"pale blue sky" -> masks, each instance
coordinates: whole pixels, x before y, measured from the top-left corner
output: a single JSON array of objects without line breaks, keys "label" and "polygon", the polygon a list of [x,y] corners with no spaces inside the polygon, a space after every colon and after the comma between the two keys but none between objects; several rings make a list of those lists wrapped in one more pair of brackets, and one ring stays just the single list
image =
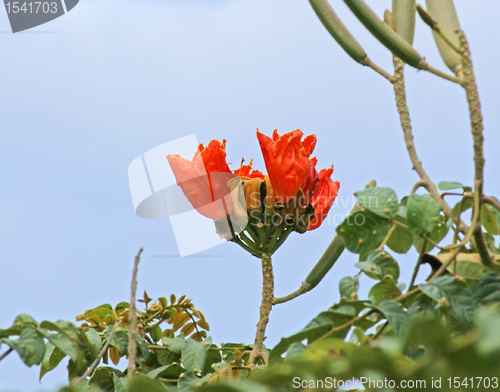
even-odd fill
[{"label": "pale blue sky", "polygon": [[[127,167],[134,158],[157,145],[194,133],[200,142],[226,138],[229,163],[254,158],[255,168],[264,168],[254,129],[270,134],[275,127],[282,133],[299,127],[307,134],[316,133],[318,167],[335,166],[333,178],[341,182],[339,198],[331,213],[345,214],[350,208],[352,193],[373,179],[396,190],[399,197],[409,193],[417,178],[407,157],[390,85],[372,71],[354,63],[329,36],[305,0],[197,1],[82,0],[70,13],[33,31],[52,31],[45,34],[0,34],[2,57],[0,65],[2,130],[0,140],[0,328],[9,327],[17,314],[27,312],[38,320],[74,319],[75,315],[102,303],[128,300],[132,260],[140,246],[146,249],[139,270],[139,293],[146,289],[151,297],[188,294],[210,323],[214,341],[252,342],[258,315],[261,282],[259,261],[231,243],[203,252],[203,258],[162,258],[149,256],[178,254],[169,221],[140,220],[134,213],[128,185]],[[436,180],[455,180],[470,184],[473,177],[471,138],[464,94],[459,87],[425,73],[407,69],[407,86],[416,144],[427,171]],[[471,44],[485,117],[486,161],[485,193],[500,195],[499,168],[500,123],[497,39],[500,4],[496,2],[456,0],[461,22]],[[342,276],[356,274],[355,256],[346,253],[315,291],[273,309],[267,335],[269,347],[302,327],[313,317],[339,299],[337,283]],[[305,235],[293,234],[275,256],[276,296],[288,294],[299,286],[335,233],[334,225],[326,225]],[[39,367],[27,368],[13,353],[0,363],[0,390],[36,391],[53,389],[65,383],[65,365],[46,375],[41,386],[37,383]],[[391,55],[368,35],[339,0],[337,10],[374,60],[389,71]],[[415,47],[434,65],[445,70],[427,27],[418,21]],[[402,281],[408,281],[414,256],[397,257],[403,267]],[[380,15],[391,1],[370,1]],[[9,30],[7,14],[0,12],[0,31]],[[369,280],[362,278],[363,293],[367,293]]]}]

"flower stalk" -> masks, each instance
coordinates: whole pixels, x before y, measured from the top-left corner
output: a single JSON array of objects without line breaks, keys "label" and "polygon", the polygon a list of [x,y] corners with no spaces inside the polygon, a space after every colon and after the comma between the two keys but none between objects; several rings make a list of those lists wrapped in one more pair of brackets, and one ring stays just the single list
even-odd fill
[{"label": "flower stalk", "polygon": [[251,351],[248,365],[255,365],[260,355],[265,337],[266,328],[269,321],[269,315],[272,309],[274,297],[274,279],[271,255],[264,253],[261,256],[263,281],[262,292],[262,300],[260,308],[260,316],[258,321],[256,334],[252,351]]}]

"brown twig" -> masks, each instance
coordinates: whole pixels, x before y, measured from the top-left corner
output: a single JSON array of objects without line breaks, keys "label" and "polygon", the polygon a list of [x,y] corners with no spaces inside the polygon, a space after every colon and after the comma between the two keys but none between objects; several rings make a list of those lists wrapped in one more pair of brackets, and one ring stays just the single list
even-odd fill
[{"label": "brown twig", "polygon": [[421,69],[422,69],[447,80],[458,84],[462,84],[463,83],[462,79],[439,70],[431,66],[426,62],[424,62]]},{"label": "brown twig", "polygon": [[261,256],[263,280],[262,299],[260,310],[260,314],[253,348],[247,365],[252,365],[256,364],[259,354],[262,349],[263,342],[265,339],[265,335],[266,327],[269,321],[269,315],[273,306],[274,296],[274,280],[271,256],[269,254],[263,253]]},{"label": "brown twig", "polygon": [[15,350],[13,348],[9,348],[7,351],[0,356],[0,361],[4,359],[6,357],[12,352]]},{"label": "brown twig", "polygon": [[362,60],[361,64],[362,64],[369,67],[381,75],[385,78],[390,82],[393,83],[393,75],[391,75],[380,67],[374,63],[367,57],[366,57]]},{"label": "brown twig", "polygon": [[93,372],[106,352],[108,348],[116,330],[121,324],[123,320],[118,320],[113,326],[113,327],[104,346],[101,349],[97,357],[91,365],[84,374],[73,383],[73,386],[77,386],[93,373]]},{"label": "brown twig", "polygon": [[423,256],[426,252],[425,252],[427,245],[427,241],[424,239],[422,247],[416,264],[415,267],[410,283],[408,290],[409,291],[411,291],[414,287],[415,282],[420,268]]},{"label": "brown twig", "polygon": [[128,363],[127,372],[129,381],[131,382],[134,376],[136,365],[137,349],[137,345],[135,336],[137,325],[137,316],[135,308],[136,296],[137,282],[137,278],[138,266],[140,261],[140,257],[143,251],[142,247],[137,254],[134,261],[133,274],[131,284],[131,295],[129,307],[129,317],[128,321],[129,327],[128,358]]},{"label": "brown twig", "polygon": [[341,325],[337,327],[334,327],[318,339],[313,342],[315,343],[320,342],[329,336],[344,329],[352,326],[356,323],[360,321],[365,319],[371,315],[377,310],[373,309],[363,314],[365,315],[353,317],[352,319]]},{"label": "brown twig", "polygon": [[378,331],[376,331],[376,333],[370,337],[369,337],[367,341],[368,343],[378,338],[384,330],[389,324],[389,321],[386,321]]}]

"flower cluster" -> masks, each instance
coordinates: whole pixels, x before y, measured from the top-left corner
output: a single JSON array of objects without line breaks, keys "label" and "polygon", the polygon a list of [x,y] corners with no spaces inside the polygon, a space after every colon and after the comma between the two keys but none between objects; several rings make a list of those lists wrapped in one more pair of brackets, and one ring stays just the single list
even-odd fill
[{"label": "flower cluster", "polygon": [[[268,175],[252,168],[252,162],[233,171],[229,167],[226,161],[226,141],[212,140],[206,147],[201,143],[192,160],[188,160],[178,155],[169,154],[167,158],[175,176],[177,183],[194,208],[203,215],[215,221],[219,236],[237,241],[243,240],[242,244],[250,247],[272,252],[281,244],[291,231],[302,233],[319,227],[327,215],[339,190],[339,182],[331,179],[333,166],[327,169],[316,170],[317,159],[311,156],[316,144],[316,135],[310,135],[303,138],[303,133],[298,129],[280,136],[275,129],[272,138],[257,131],[257,136],[263,155]],[[230,216],[231,233],[223,229],[220,222],[227,221]],[[252,238],[241,232],[244,228]],[[242,230],[234,230],[237,226]]]}]

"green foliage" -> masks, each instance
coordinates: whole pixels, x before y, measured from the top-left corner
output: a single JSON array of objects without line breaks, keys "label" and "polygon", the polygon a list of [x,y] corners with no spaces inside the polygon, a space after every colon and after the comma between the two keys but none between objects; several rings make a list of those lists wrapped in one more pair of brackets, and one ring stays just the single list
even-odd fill
[{"label": "green foliage", "polygon": [[399,266],[395,260],[385,251],[378,249],[374,249],[369,253],[367,261],[363,262],[359,262],[354,264],[359,268],[368,276],[374,279],[381,280],[386,277],[390,277],[397,281],[400,273]]},{"label": "green foliage", "polygon": [[434,230],[434,229],[441,220],[439,213],[442,209],[441,205],[436,202],[430,195],[419,195],[413,194],[408,197],[407,205],[406,203],[407,213],[406,218],[409,229],[417,234],[427,234]]},{"label": "green foliage", "polygon": [[[40,378],[59,365],[65,357],[69,357],[68,376],[71,381],[83,375],[109,340],[109,347],[91,376],[79,386],[65,388],[71,392],[80,392],[82,385],[102,391],[196,391],[289,391],[294,377],[315,380],[334,375],[338,380],[368,376],[394,380],[442,378],[466,374],[486,376],[495,374],[500,368],[500,340],[496,332],[500,326],[500,264],[483,265],[473,243],[448,248],[442,245],[451,229],[460,238],[455,221],[446,219],[442,214],[441,206],[428,195],[413,194],[398,201],[393,191],[387,188],[370,187],[356,193],[359,207],[337,228],[340,253],[341,240],[349,251],[360,254],[357,275],[340,279],[339,288],[341,300],[316,316],[301,330],[282,339],[272,350],[264,349],[269,361],[261,359],[254,369],[244,366],[252,346],[241,343],[214,344],[207,334],[209,327],[203,314],[184,296],[159,297],[155,302],[145,292],[141,301],[146,309],[137,312],[137,330],[133,332],[137,346],[137,374],[131,384],[126,373],[114,367],[127,355],[130,331],[128,326],[129,306],[125,301],[113,306],[105,304],[89,310],[76,318],[84,323],[80,326],[64,321],[39,323],[28,315],[20,315],[8,329],[0,329],[1,343],[15,351],[27,366],[40,365]],[[447,264],[441,275],[404,292],[406,284],[400,282],[400,268],[396,257],[389,253],[388,248],[397,253],[407,253],[413,245],[439,266],[443,263]],[[498,234],[499,212],[491,205],[483,205],[481,222],[493,245]],[[373,281],[367,300],[358,300],[361,273]],[[455,220],[460,211],[469,208],[470,197],[465,197],[453,210]],[[460,184],[441,184],[443,188],[458,187],[468,190]],[[116,322],[122,323],[110,336]],[[436,249],[438,254],[430,255],[426,253]]]}]

